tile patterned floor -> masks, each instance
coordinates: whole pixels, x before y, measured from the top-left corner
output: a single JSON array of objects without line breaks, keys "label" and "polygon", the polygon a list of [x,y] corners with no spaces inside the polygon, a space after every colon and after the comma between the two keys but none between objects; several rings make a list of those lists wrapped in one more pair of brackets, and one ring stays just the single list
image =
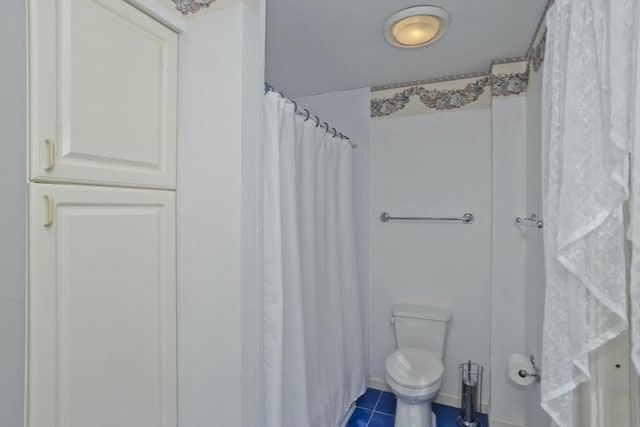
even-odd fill
[{"label": "tile patterned floor", "polygon": [[[346,427],[393,427],[396,404],[395,396],[391,393],[381,391],[376,389],[368,388],[364,394],[357,400],[355,409]],[[437,427],[457,427],[457,416],[460,409],[434,403],[433,402],[432,406],[437,418]],[[487,417],[483,414],[480,418],[482,427],[489,427]]]}]

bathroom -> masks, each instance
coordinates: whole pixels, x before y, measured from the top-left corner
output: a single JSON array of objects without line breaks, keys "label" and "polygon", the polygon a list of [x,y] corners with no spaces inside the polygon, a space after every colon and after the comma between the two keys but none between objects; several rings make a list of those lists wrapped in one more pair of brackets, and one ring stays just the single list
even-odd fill
[{"label": "bathroom", "polygon": [[[445,66],[454,54],[438,51],[438,44],[456,36],[454,24],[469,18],[460,6],[446,5],[452,15],[450,28],[445,36],[432,45],[412,50],[393,47],[383,39],[381,20],[363,36],[376,40],[376,53],[390,55],[371,68],[376,69],[384,63],[407,64],[395,73],[413,76],[383,81],[389,85],[380,89],[366,87],[309,96],[296,96],[308,86],[327,84],[329,70],[309,78],[297,78],[314,72],[309,60],[292,63],[283,59],[294,48],[294,58],[303,55],[307,46],[277,46],[287,38],[286,20],[295,15],[304,21],[330,19],[320,10],[276,1],[267,8],[267,81],[299,104],[359,143],[354,153],[354,192],[359,264],[366,266],[359,279],[366,284],[369,348],[369,387],[390,391],[385,382],[385,359],[395,348],[394,328],[390,321],[392,304],[408,302],[446,308],[453,312],[445,351],[443,384],[435,401],[450,406],[459,406],[459,364],[470,359],[486,368],[484,395],[485,405],[491,402],[490,425],[525,425],[525,399],[535,400],[537,385],[525,389],[513,387],[504,373],[508,356],[513,353],[541,355],[541,338],[534,333],[542,327],[542,287],[544,274],[541,255],[526,257],[526,251],[542,253],[542,230],[514,225],[514,218],[542,211],[541,197],[526,199],[527,188],[540,182],[540,154],[527,157],[526,149],[540,152],[540,135],[526,135],[537,128],[531,124],[539,107],[541,86],[539,72],[531,71],[532,96],[525,92],[526,81],[510,92],[493,96],[486,76],[524,76],[529,65],[523,57],[500,63],[507,56],[526,56],[529,46],[537,47],[533,40],[545,2],[517,12],[523,16],[532,16],[526,36],[519,32],[524,50],[507,50],[502,58],[482,51],[483,73],[473,76],[454,76],[470,72],[462,67],[455,73]],[[461,107],[427,108],[415,94],[404,107],[390,106],[391,114],[373,106],[376,100],[392,99],[407,88],[418,86],[427,90],[462,90],[478,81],[486,89],[475,100],[467,99]],[[394,216],[424,217],[474,215],[473,224],[437,222],[381,222],[382,211]],[[443,79],[421,85],[404,83],[425,79],[432,61],[444,70],[434,76]],[[528,425],[544,425],[550,422],[539,409],[532,405]],[[378,3],[379,15],[385,18],[403,7]],[[342,11],[354,21],[360,9],[356,3]],[[323,38],[320,30],[308,25],[310,39]],[[273,20],[280,25],[270,33],[270,6],[275,10]],[[484,37],[482,27],[472,38]],[[347,75],[348,66],[335,65]],[[275,60],[269,60],[272,43]],[[529,278],[524,273],[529,258]],[[386,67],[379,74],[393,74]],[[324,50],[341,48],[332,44]],[[487,44],[499,44],[499,38]],[[350,32],[346,39],[357,37]],[[326,45],[334,39],[324,38]]]},{"label": "bathroom", "polygon": [[[365,323],[368,327],[368,387],[391,391],[385,379],[385,359],[397,348],[390,310],[395,303],[410,303],[447,308],[452,314],[445,350],[443,383],[434,402],[451,407],[460,407],[459,364],[469,359],[486,367],[483,405],[491,426],[550,426],[550,418],[540,406],[540,384],[535,382],[527,387],[515,386],[506,375],[507,358],[517,352],[541,361],[545,278],[542,231],[537,225],[542,213],[542,103],[546,2],[476,4],[477,9],[464,2],[428,2],[449,10],[451,22],[446,34],[432,44],[414,49],[399,48],[384,40],[383,24],[393,13],[423,2],[373,3],[365,13],[360,2],[322,7],[277,0],[267,5],[267,35],[266,82],[295,101],[302,114],[309,112],[359,143],[354,154],[354,191],[359,280],[366,285]],[[628,396],[629,390],[628,336],[623,336],[593,358],[601,369],[600,384],[591,386],[609,396]],[[637,425],[625,413],[632,411],[626,404],[605,399],[599,402],[598,422],[586,415],[580,425]],[[393,217],[474,216],[473,224],[409,221],[380,221],[383,211]],[[420,99],[425,91],[434,99],[447,90],[461,97],[438,106]],[[368,425],[381,425],[389,419],[372,413]],[[301,43],[290,35],[304,30],[309,41]],[[517,224],[514,219],[538,216],[538,220]],[[336,32],[326,32],[326,22],[335,22]],[[357,81],[374,82],[360,89]],[[474,68],[461,63],[470,64],[476,58],[479,64]],[[443,420],[445,426],[455,425],[455,420]],[[367,419],[365,410],[357,422]],[[477,86],[484,88],[477,97]]]},{"label": "bathroom", "polygon": [[[546,0],[515,2],[509,0],[401,2],[257,0],[195,0],[203,5],[196,11],[177,12],[174,0],[130,0],[133,5],[180,34],[177,115],[177,372],[177,426],[259,426],[269,399],[262,394],[261,251],[260,201],[262,108],[265,81],[297,103],[297,108],[353,141],[353,195],[359,299],[365,354],[362,380],[368,388],[390,391],[385,381],[385,359],[397,348],[391,308],[398,302],[447,308],[451,313],[444,352],[443,382],[434,403],[454,408],[460,407],[458,364],[471,360],[485,367],[481,409],[493,427],[547,427],[552,423],[540,404],[540,383],[517,387],[506,376],[507,360],[513,352],[542,359],[545,278],[542,229],[533,221],[517,224],[515,218],[542,217],[542,105]],[[591,396],[593,404],[580,407],[589,426],[638,426],[638,379],[629,360],[629,335],[624,333],[592,356],[593,379],[579,390],[580,396]],[[24,243],[17,243],[22,258],[3,258],[3,283],[0,305],[2,341],[8,344],[0,357],[0,427],[23,426],[24,320]],[[434,44],[414,49],[391,47],[382,34],[385,20],[400,9],[428,4],[446,9],[450,15],[450,29]],[[2,159],[2,191],[23,210],[4,212],[2,234],[11,242],[23,242],[25,189],[13,193],[10,180],[24,181],[23,148]],[[474,222],[380,221],[383,211],[394,217],[458,217],[471,213]],[[452,91],[464,97],[447,105],[429,106],[420,100],[419,93]],[[15,41],[20,29],[16,23],[4,22],[2,39]],[[402,106],[389,101],[410,87],[417,87]],[[13,109],[2,103],[3,116],[12,117],[27,106]],[[16,69],[13,80],[26,87],[23,69]],[[376,58],[374,63],[361,62],[367,54]]]}]

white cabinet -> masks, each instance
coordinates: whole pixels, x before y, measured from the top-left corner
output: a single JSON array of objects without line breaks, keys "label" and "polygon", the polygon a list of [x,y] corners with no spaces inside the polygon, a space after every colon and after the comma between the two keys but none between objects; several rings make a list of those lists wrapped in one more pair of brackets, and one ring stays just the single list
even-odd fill
[{"label": "white cabinet", "polygon": [[29,15],[30,179],[37,182],[64,182],[175,189],[177,59],[178,35],[122,0],[29,0]]},{"label": "white cabinet", "polygon": [[177,405],[175,188],[176,184],[177,34],[122,0],[27,0],[28,67],[28,149],[29,165],[27,331],[25,426],[34,427],[177,427]]},{"label": "white cabinet", "polygon": [[29,288],[27,425],[33,427],[87,427],[102,426],[135,427],[175,427],[177,422],[176,371],[175,192],[167,191],[30,183],[29,244],[30,283]]}]

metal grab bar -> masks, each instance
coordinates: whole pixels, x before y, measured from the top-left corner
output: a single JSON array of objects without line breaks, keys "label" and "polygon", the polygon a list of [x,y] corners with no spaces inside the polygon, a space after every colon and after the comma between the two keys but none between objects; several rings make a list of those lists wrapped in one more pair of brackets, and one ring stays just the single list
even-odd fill
[{"label": "metal grab bar", "polygon": [[379,219],[383,222],[389,222],[390,220],[413,221],[459,221],[465,224],[470,224],[474,222],[474,216],[470,213],[466,213],[460,217],[392,217],[388,212],[382,212]]}]

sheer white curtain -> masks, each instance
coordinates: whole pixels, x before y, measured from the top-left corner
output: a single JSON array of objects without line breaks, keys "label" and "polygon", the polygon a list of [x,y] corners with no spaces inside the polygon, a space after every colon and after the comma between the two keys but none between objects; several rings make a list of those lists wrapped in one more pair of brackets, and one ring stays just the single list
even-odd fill
[{"label": "sheer white curtain", "polygon": [[633,62],[634,66],[633,74],[627,89],[633,101],[631,112],[631,132],[632,136],[631,151],[631,189],[629,237],[632,243],[632,249],[630,295],[632,350],[631,357],[638,374],[640,374],[640,5],[635,4],[633,9],[629,10],[630,25],[636,37],[635,43],[627,53]]},{"label": "sheer white curtain", "polygon": [[364,350],[356,269],[356,256],[352,192],[351,145],[316,127],[314,122],[295,115],[293,104],[272,91],[265,95],[265,134],[263,146],[263,325],[264,426],[269,427],[319,427],[336,426],[351,404],[365,389]]},{"label": "sheer white curtain", "polygon": [[[629,167],[628,156],[633,142],[632,116],[638,91],[634,82],[636,63],[640,57],[636,54],[637,12],[636,0],[556,0],[547,14],[547,40],[544,71],[543,106],[543,182],[545,261],[547,279],[543,339],[542,405],[558,426],[574,426],[574,389],[589,377],[588,354],[627,328],[623,206],[628,197]],[[640,173],[635,172],[634,183],[640,179]]]}]

